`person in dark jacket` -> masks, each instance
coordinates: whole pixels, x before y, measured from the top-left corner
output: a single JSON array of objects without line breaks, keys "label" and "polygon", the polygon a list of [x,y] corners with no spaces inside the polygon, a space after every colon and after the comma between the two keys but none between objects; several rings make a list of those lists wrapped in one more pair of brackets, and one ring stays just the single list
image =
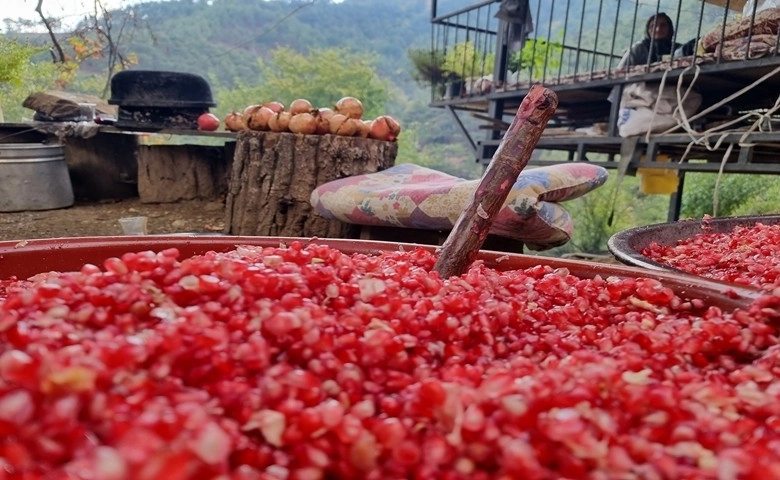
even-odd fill
[{"label": "person in dark jacket", "polygon": [[[669,55],[681,46],[679,43],[674,42],[674,26],[670,17],[665,12],[660,12],[648,18],[645,27],[645,38],[638,42],[636,42],[622,58],[617,67],[618,69],[631,66],[646,65],[663,60],[664,56]],[[617,100],[618,92],[618,88],[616,85],[612,90],[607,99],[611,102]]]},{"label": "person in dark jacket", "polygon": [[618,68],[636,65],[640,65],[654,63],[662,60],[664,55],[669,55],[682,45],[674,42],[674,28],[672,20],[667,14],[661,12],[650,17],[647,21],[645,29],[645,38],[639,42],[635,43],[618,64]]}]

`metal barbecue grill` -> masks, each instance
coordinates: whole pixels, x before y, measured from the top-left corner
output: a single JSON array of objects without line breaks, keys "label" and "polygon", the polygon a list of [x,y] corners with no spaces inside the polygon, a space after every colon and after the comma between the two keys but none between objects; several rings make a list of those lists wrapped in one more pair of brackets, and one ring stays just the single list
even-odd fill
[{"label": "metal barbecue grill", "polygon": [[117,120],[115,124],[117,128],[128,130],[156,131],[163,129],[176,129],[193,130],[197,129],[197,118],[202,114],[208,112],[210,107],[216,107],[208,81],[197,75],[187,73],[160,71],[129,70],[117,73],[111,80],[111,97],[107,103],[118,106]]}]

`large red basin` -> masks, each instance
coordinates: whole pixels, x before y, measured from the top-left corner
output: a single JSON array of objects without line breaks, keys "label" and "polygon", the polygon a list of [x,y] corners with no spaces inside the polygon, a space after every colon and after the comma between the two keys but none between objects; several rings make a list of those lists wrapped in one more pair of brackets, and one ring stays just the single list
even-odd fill
[{"label": "large red basin", "polygon": [[[276,246],[298,240],[304,242],[314,242],[337,248],[345,253],[378,253],[384,250],[394,250],[420,247],[430,250],[437,248],[429,245],[344,239],[322,239],[275,237],[214,236],[204,235],[183,236],[179,235],[147,236],[81,237],[0,242],[0,281],[11,277],[26,278],[42,272],[76,270],[86,263],[101,265],[105,259],[120,256],[124,253],[150,250],[157,251],[176,247],[184,258],[210,251],[229,251],[240,245]],[[678,272],[654,271],[628,266],[500,252],[483,251],[478,258],[488,266],[501,270],[522,269],[542,264],[557,268],[566,268],[573,274],[582,278],[618,276],[623,277],[646,277],[656,279],[672,289],[681,297],[687,299],[697,298],[726,310],[745,307],[762,294],[758,289],[728,284]]]}]

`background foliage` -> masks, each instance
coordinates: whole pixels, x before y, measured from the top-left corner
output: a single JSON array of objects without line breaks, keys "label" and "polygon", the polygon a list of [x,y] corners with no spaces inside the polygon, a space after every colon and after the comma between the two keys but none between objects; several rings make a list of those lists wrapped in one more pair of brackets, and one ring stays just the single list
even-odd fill
[{"label": "background foliage", "polygon": [[21,107],[21,100],[34,91],[52,85],[56,78],[58,71],[57,66],[49,62],[33,62],[32,58],[46,51],[45,47],[10,38],[0,37],[0,121],[21,119],[25,114],[31,117],[30,111]]}]

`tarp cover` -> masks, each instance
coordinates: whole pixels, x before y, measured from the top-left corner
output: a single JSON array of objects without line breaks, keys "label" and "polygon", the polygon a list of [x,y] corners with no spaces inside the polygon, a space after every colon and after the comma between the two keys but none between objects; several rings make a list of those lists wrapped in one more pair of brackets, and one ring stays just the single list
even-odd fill
[{"label": "tarp cover", "polygon": [[26,108],[31,109],[49,118],[53,121],[69,121],[80,116],[80,112],[79,103],[90,103],[95,104],[95,110],[97,114],[109,115],[115,117],[117,113],[117,107],[110,105],[105,101],[98,97],[90,95],[60,91],[45,91],[31,93],[24,101],[22,105]]}]

